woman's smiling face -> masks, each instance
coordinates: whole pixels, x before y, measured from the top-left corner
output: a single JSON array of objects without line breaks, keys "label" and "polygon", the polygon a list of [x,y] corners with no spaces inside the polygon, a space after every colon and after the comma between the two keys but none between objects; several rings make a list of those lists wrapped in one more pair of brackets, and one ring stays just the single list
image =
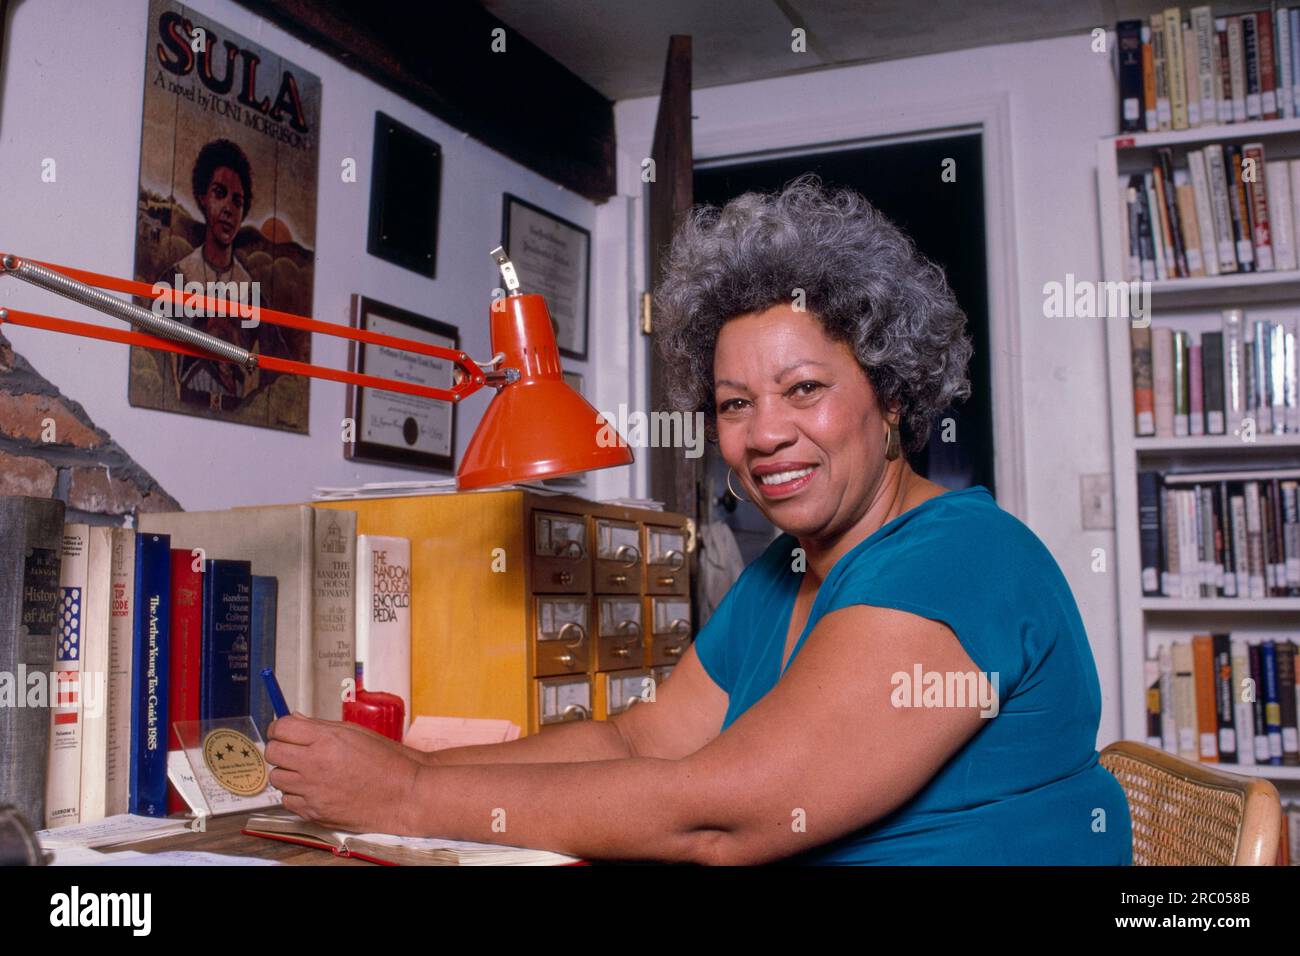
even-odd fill
[{"label": "woman's smiling face", "polygon": [[714,357],[715,404],[720,451],[725,461],[734,469],[747,495],[775,525],[794,536],[818,538],[837,534],[858,520],[869,507],[884,470],[888,422],[868,378],[848,345],[829,339],[816,317],[783,304],[728,320],[720,330]]}]

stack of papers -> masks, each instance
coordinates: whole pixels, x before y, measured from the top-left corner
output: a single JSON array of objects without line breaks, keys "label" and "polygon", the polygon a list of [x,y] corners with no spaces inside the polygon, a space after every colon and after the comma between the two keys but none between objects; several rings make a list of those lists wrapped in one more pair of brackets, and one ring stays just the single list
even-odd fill
[{"label": "stack of papers", "polygon": [[402,741],[405,746],[425,752],[465,746],[499,743],[518,739],[522,728],[508,720],[481,719],[454,717],[416,716]]},{"label": "stack of papers", "polygon": [[[374,482],[355,487],[340,487],[318,486],[313,495],[313,500],[322,501],[464,493],[458,490],[455,477],[412,481]],[[471,491],[491,492],[518,489],[550,495],[558,495],[566,493],[533,481],[485,487]]]},{"label": "stack of papers", "polygon": [[652,499],[634,498],[611,498],[607,499],[601,499],[600,503],[611,504],[624,507],[664,511],[664,503],[660,501]]}]

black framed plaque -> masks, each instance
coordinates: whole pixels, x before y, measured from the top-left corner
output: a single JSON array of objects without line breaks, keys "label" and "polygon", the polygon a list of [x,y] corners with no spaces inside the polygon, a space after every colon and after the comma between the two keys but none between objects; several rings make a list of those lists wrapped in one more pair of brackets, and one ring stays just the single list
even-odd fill
[{"label": "black framed plaque", "polygon": [[[353,427],[353,442],[343,442],[346,460],[399,465],[414,468],[451,471],[455,447],[455,403],[366,387],[348,385],[347,412]],[[349,347],[349,367],[352,371],[438,388],[452,388],[454,367],[451,360],[351,340]],[[352,295],[351,324],[356,328],[459,350],[459,333],[457,327],[356,294]]]},{"label": "black framed plaque", "polygon": [[555,329],[560,354],[584,361],[587,356],[591,232],[506,192],[503,203],[503,244],[518,273],[522,291],[541,294],[545,298]]},{"label": "black framed plaque", "polygon": [[436,248],[440,185],[441,151],[438,143],[377,110],[375,122],[367,252],[432,279],[436,273]]}]

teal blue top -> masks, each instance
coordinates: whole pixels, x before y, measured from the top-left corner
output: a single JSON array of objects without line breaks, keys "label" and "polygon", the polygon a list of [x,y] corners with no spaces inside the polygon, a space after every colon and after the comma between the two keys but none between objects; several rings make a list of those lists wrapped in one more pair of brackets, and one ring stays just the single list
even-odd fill
[{"label": "teal blue top", "polygon": [[[797,862],[846,864],[1053,865],[1131,865],[1131,828],[1126,799],[1120,784],[1099,762],[1095,746],[1101,703],[1096,667],[1079,613],[1065,578],[1044,544],[1020,521],[1000,508],[985,487],[978,486],[934,496],[882,526],[838,560],[818,589],[808,620],[791,654],[792,663],[822,615],[857,604],[901,610],[948,625],[980,672],[997,676],[998,710],[916,795],[887,816],[840,839],[794,858]],[[793,569],[794,536],[782,534],[742,573],[698,635],[694,646],[707,673],[730,696],[723,731],[776,684],[801,573]]]}]

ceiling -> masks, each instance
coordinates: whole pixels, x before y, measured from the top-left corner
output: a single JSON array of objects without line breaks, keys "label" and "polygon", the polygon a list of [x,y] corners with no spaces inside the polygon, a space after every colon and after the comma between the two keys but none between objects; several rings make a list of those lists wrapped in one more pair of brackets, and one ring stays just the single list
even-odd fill
[{"label": "ceiling", "polygon": [[[1085,37],[1096,26],[1112,28],[1118,19],[1149,16],[1173,4],[1167,0],[840,0],[481,0],[485,8],[610,99],[623,99],[659,93],[669,35],[676,33],[693,37],[693,87],[700,88],[832,67],[1075,34]],[[1215,16],[1256,9],[1265,5],[1258,1],[1214,3]],[[791,52],[791,31],[798,26],[807,32],[807,52]]]}]

